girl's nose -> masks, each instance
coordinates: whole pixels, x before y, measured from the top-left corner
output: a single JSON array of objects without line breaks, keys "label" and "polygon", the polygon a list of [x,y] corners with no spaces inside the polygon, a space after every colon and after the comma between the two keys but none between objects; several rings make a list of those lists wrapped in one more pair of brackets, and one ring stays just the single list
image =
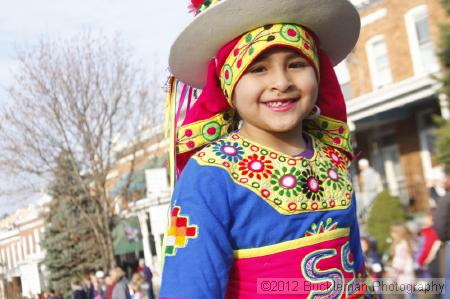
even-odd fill
[{"label": "girl's nose", "polygon": [[291,78],[285,69],[276,69],[278,70],[273,70],[271,78],[270,77],[271,83],[271,89],[274,90],[283,92],[288,90],[292,85],[293,84]]}]

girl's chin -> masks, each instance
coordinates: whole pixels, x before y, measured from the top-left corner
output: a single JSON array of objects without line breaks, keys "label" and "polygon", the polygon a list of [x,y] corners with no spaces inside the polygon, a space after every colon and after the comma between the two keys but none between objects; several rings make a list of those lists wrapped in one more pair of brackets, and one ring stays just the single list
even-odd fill
[{"label": "girl's chin", "polygon": [[272,124],[267,128],[268,130],[269,131],[277,133],[285,133],[297,130],[298,128],[298,127],[297,123],[290,123],[288,124]]}]

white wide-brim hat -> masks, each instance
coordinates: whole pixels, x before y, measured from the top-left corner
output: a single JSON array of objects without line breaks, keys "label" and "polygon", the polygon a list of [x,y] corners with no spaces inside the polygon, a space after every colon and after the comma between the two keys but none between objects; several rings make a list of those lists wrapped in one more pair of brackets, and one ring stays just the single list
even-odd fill
[{"label": "white wide-brim hat", "polygon": [[315,33],[319,39],[320,47],[327,53],[334,65],[336,65],[345,58],[354,47],[358,39],[360,31],[360,19],[357,9],[347,0],[221,0],[196,16],[192,22],[182,31],[173,44],[170,51],[169,66],[171,73],[178,79],[196,88],[202,88],[206,82],[209,61],[213,58],[222,47],[237,37],[248,31],[268,24],[285,23],[293,23],[306,27]]}]

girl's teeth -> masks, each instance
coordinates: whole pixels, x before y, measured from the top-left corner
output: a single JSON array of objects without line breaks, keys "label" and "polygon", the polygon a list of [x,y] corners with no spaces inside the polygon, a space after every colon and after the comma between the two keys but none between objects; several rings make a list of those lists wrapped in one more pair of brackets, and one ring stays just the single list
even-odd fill
[{"label": "girl's teeth", "polygon": [[289,104],[288,102],[270,102],[266,104],[270,107],[276,107],[285,106]]}]

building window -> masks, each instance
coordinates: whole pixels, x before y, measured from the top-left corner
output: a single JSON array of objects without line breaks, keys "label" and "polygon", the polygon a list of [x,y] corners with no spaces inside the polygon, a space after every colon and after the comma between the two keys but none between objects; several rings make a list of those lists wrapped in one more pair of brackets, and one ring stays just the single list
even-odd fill
[{"label": "building window", "polygon": [[438,71],[439,67],[437,58],[436,57],[430,31],[428,16],[428,10],[426,5],[421,5],[412,9],[405,15],[405,19],[413,65],[415,75]]},{"label": "building window", "polygon": [[343,60],[342,62],[337,65],[334,69],[336,73],[337,77],[343,93],[344,99],[347,100],[351,99],[352,94],[351,90],[350,81],[350,76],[346,60]]},{"label": "building window", "polygon": [[378,35],[372,38],[367,42],[366,47],[368,58],[370,71],[373,85],[374,89],[378,89],[392,82],[392,78],[390,65],[388,57],[388,53],[386,44],[383,36]]}]

